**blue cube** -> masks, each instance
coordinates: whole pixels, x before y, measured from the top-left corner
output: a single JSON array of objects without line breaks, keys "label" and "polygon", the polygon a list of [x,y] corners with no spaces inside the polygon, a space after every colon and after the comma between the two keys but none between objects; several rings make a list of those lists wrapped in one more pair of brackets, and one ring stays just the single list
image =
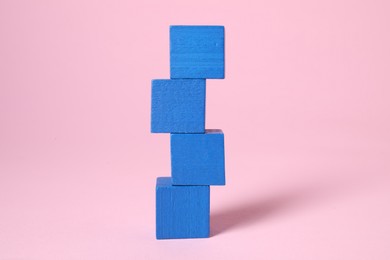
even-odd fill
[{"label": "blue cube", "polygon": [[175,185],[225,185],[225,170],[224,147],[224,133],[220,130],[206,130],[205,134],[171,134],[171,165],[172,183]]},{"label": "blue cube", "polygon": [[173,186],[170,177],[157,177],[156,192],[156,239],[162,239],[185,238],[205,238],[209,237],[210,195],[210,186]]},{"label": "blue cube", "polygon": [[205,133],[205,107],[206,85],[205,79],[173,79],[171,80],[152,80],[151,129],[151,133]]},{"label": "blue cube", "polygon": [[225,61],[224,38],[224,26],[170,26],[170,78],[194,78],[217,79],[223,79],[225,75]]}]

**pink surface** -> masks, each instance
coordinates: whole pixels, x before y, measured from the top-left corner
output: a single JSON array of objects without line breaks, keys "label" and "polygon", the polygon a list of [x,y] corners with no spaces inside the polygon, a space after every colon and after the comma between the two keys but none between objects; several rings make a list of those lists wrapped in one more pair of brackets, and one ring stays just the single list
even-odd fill
[{"label": "pink surface", "polygon": [[[282,1],[122,1],[6,1],[0,3],[0,259],[321,259],[390,260],[390,147],[390,75],[389,2],[384,0],[356,1]],[[169,24],[221,24],[226,26],[226,80],[208,82],[207,99],[207,127],[224,129],[226,149],[227,187],[212,187],[211,223],[212,237],[208,239],[156,241],[154,233],[154,188],[156,176],[169,176],[169,135],[150,135],[150,79],[169,77]]]}]

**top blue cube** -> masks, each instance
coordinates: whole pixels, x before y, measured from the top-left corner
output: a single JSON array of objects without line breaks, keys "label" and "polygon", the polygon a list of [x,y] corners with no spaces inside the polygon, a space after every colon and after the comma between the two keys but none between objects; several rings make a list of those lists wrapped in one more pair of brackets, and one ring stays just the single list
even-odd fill
[{"label": "top blue cube", "polygon": [[206,79],[223,79],[225,75],[224,42],[224,26],[170,26],[170,77],[173,79],[193,79],[197,78]]}]

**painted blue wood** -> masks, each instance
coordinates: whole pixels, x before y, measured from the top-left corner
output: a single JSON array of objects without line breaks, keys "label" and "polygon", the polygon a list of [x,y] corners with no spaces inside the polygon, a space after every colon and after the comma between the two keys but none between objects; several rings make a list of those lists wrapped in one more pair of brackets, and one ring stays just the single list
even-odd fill
[{"label": "painted blue wood", "polygon": [[205,133],[205,106],[206,84],[205,79],[168,79],[166,80],[152,80],[152,96],[151,119],[151,133]]},{"label": "painted blue wood", "polygon": [[172,183],[175,185],[225,185],[225,170],[224,147],[224,133],[220,130],[206,130],[205,134],[171,134],[171,165]]},{"label": "painted blue wood", "polygon": [[224,38],[224,26],[170,26],[170,78],[194,78],[217,79],[223,79],[225,76],[225,61]]},{"label": "painted blue wood", "polygon": [[205,238],[209,237],[210,195],[210,186],[173,186],[170,177],[157,177],[156,192],[156,239],[163,239],[186,238]]}]

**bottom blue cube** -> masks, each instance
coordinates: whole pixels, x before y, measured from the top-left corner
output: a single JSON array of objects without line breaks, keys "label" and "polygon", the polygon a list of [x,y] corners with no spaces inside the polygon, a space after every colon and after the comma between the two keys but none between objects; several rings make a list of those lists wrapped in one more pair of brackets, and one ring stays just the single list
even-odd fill
[{"label": "bottom blue cube", "polygon": [[156,192],[156,239],[163,239],[186,238],[205,238],[209,237],[210,192],[210,186],[173,186],[171,177],[157,177]]}]

